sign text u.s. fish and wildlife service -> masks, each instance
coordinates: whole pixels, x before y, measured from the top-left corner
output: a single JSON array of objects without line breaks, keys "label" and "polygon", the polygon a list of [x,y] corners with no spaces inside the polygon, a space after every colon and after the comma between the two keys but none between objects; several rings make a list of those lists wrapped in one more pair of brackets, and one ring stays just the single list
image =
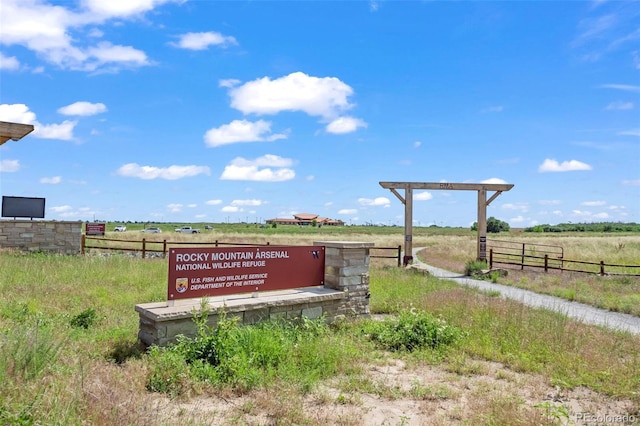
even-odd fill
[{"label": "sign text u.s. fish and wildlife service", "polygon": [[288,289],[324,285],[325,246],[262,246],[260,247],[237,247],[215,248],[211,247],[189,248],[173,248],[169,249],[168,300],[225,295],[250,292]]}]

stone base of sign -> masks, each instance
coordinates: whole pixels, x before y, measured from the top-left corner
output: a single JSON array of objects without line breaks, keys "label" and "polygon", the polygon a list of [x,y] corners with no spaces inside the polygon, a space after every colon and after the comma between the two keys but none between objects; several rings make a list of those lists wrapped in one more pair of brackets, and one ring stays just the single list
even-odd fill
[{"label": "stone base of sign", "polygon": [[[207,324],[211,327],[216,326],[223,311],[227,318],[237,318],[239,324],[249,325],[268,320],[291,320],[303,317],[311,319],[323,318],[330,323],[346,318],[369,316],[369,250],[375,245],[372,243],[331,241],[313,243],[325,247],[325,278],[323,287],[309,287],[297,289],[211,297],[207,298],[209,313]],[[201,308],[201,299],[183,299],[174,301],[172,305],[167,302],[156,302],[136,305],[135,309],[139,314],[139,328],[138,339],[146,346],[156,345],[164,346],[175,341],[178,335],[195,336],[196,328],[193,317]]]},{"label": "stone base of sign", "polygon": [[[224,311],[227,319],[237,318],[238,324],[249,325],[268,320],[292,320],[303,316],[312,319],[324,317],[330,322],[337,318],[346,297],[346,293],[320,287],[310,287],[305,289],[293,290],[283,290],[268,292],[260,292],[256,298],[249,295],[220,296],[207,298],[209,313],[207,324],[212,328],[217,325],[221,312]],[[145,346],[156,345],[164,346],[174,341],[179,334],[192,337],[196,334],[196,328],[193,319],[194,313],[201,310],[201,299],[186,299],[175,301],[173,306],[167,306],[167,302],[148,303],[136,305],[135,309],[139,313],[140,323],[138,338]]]}]

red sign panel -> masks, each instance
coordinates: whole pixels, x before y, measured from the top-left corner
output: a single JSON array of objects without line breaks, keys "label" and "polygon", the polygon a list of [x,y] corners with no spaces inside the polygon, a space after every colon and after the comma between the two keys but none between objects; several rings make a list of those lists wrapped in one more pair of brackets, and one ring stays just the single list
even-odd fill
[{"label": "red sign panel", "polygon": [[103,236],[105,235],[105,231],[106,225],[105,223],[86,223],[85,234],[88,235],[98,235]]},{"label": "red sign panel", "polygon": [[214,296],[260,291],[279,290],[324,285],[325,246],[253,246],[255,247],[197,248],[173,248],[169,249],[168,300]]}]

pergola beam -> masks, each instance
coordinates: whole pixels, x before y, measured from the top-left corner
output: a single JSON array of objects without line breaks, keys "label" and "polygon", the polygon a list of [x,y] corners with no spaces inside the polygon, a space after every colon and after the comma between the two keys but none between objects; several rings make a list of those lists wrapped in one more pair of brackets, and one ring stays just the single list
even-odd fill
[{"label": "pergola beam", "polygon": [[[404,266],[408,265],[413,259],[412,252],[412,240],[413,190],[474,190],[478,192],[477,217],[478,228],[477,245],[477,259],[482,260],[486,260],[486,243],[487,221],[486,208],[493,201],[504,191],[508,191],[515,185],[511,184],[455,183],[429,182],[378,182],[382,187],[391,191],[405,206],[405,245]],[[397,191],[397,189],[405,189],[405,194],[404,199]],[[487,191],[496,191],[488,200],[487,198]]]},{"label": "pergola beam", "polygon": [[25,136],[30,133],[34,130],[34,126],[29,124],[23,124],[10,122],[0,121],[0,146],[9,140],[17,141],[21,139]]}]

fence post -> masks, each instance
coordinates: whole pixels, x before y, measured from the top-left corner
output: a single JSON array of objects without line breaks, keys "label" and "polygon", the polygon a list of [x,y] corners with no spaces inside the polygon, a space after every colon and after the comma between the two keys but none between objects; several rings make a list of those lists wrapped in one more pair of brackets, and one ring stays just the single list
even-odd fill
[{"label": "fence post", "polygon": [[490,248],[489,253],[489,269],[493,269],[493,248]]},{"label": "fence post", "polygon": [[142,258],[144,259],[146,255],[146,240],[144,237],[142,240]]},{"label": "fence post", "polygon": [[82,234],[81,239],[81,254],[83,255],[85,254],[85,250],[86,238],[85,234]]},{"label": "fence post", "polygon": [[603,260],[601,260],[600,263],[600,275],[603,276],[605,275],[605,271],[604,267],[605,265]]},{"label": "fence post", "polygon": [[400,267],[401,265],[402,247],[400,244],[397,249],[397,266]]},{"label": "fence post", "polygon": [[215,247],[218,247],[218,240],[215,240]]},{"label": "fence post", "polygon": [[163,259],[167,258],[166,257],[167,249],[167,242],[165,238],[163,241]]},{"label": "fence post", "polygon": [[525,247],[526,243],[523,243],[522,246],[521,263],[521,270],[524,270],[525,258]]},{"label": "fence post", "polygon": [[545,273],[548,272],[548,254],[545,253],[544,260],[544,269]]}]

